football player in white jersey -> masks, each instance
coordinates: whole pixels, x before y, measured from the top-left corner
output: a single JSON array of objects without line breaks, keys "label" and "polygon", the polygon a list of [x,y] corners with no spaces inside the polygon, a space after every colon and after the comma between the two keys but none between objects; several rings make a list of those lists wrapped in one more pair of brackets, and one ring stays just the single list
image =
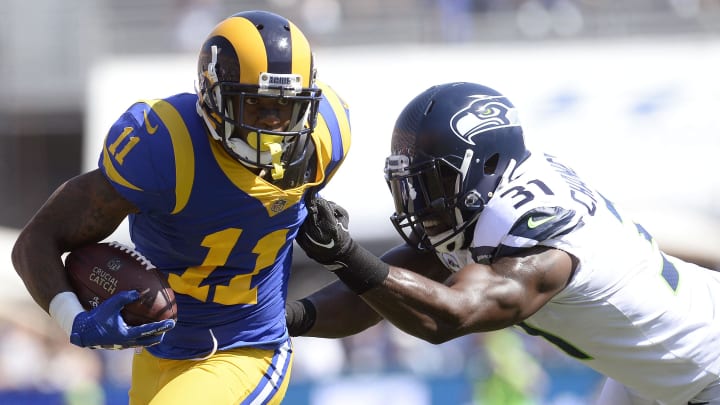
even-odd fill
[{"label": "football player in white jersey", "polygon": [[399,115],[392,135],[391,156],[386,159],[385,176],[397,208],[390,219],[407,243],[388,251],[381,260],[354,242],[347,231],[348,215],[341,206],[320,198],[315,199],[297,240],[309,256],[332,270],[340,280],[304,299],[287,304],[287,319],[291,334],[324,337],[340,337],[359,332],[384,318],[408,333],[436,344],[470,333],[489,331],[513,326],[529,334],[546,339],[561,350],[608,377],[596,403],[603,404],[720,404],[720,273],[682,261],[662,252],[651,235],[557,157],[527,149],[515,108],[507,98],[493,89],[473,83],[450,83],[432,87],[414,98]]}]

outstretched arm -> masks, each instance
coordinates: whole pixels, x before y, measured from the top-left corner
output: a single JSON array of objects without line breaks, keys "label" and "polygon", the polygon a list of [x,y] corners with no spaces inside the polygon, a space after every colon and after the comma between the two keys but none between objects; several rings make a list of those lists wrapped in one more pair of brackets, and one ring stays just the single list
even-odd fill
[{"label": "outstretched arm", "polygon": [[394,325],[408,333],[433,343],[440,343],[470,333],[501,329],[516,324],[536,312],[566,285],[571,273],[572,263],[570,256],[559,250],[547,248],[538,248],[527,251],[523,256],[502,258],[491,265],[470,264],[451,277],[446,284],[438,283],[402,268],[390,266],[387,278],[379,285],[360,296],[374,309]]},{"label": "outstretched arm", "polygon": [[[291,334],[295,336],[299,335],[328,338],[336,338],[348,336],[358,333],[378,323],[383,318],[372,307],[340,281],[335,281],[302,300],[287,303],[288,325]],[[419,253],[407,244],[401,244],[389,250],[381,256],[382,261],[396,266],[400,266],[422,274],[437,281],[443,281],[449,276],[450,272],[442,266],[432,252]]]},{"label": "outstretched arm", "polygon": [[[574,264],[571,255],[559,250],[545,247],[530,248],[521,255],[498,259],[491,265],[469,264],[442,284],[398,266],[389,266],[353,241],[347,230],[348,220],[345,210],[333,203],[318,198],[314,203],[314,215],[310,215],[302,227],[297,240],[308,256],[324,264],[346,285],[381,315],[406,332],[434,343],[439,343],[468,333],[500,329],[522,321],[534,313],[565,287],[572,274]],[[333,245],[332,251],[322,246]],[[312,243],[310,239],[324,243]]]}]

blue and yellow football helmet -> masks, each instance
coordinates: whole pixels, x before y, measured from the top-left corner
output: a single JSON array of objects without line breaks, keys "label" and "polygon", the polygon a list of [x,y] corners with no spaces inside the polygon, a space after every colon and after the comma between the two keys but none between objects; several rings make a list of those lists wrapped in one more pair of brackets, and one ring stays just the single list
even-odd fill
[{"label": "blue and yellow football helmet", "polygon": [[[290,21],[278,15],[263,11],[249,11],[236,14],[220,22],[209,35],[202,46],[198,60],[198,111],[205,121],[212,136],[223,144],[228,153],[246,166],[271,175],[271,180],[292,188],[301,183],[312,154],[309,150],[310,135],[316,124],[321,91],[315,84],[316,73],[311,48],[304,34]],[[284,111],[285,123],[281,129],[258,125],[248,118],[256,104],[269,103]]]}]

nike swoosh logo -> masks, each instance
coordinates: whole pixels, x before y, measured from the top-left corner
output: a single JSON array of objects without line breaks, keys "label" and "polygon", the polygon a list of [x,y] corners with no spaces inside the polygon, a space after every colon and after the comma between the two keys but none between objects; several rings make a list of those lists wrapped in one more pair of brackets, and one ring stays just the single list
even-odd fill
[{"label": "nike swoosh logo", "polygon": [[555,218],[554,214],[553,216],[546,217],[536,220],[532,217],[529,218],[527,224],[528,228],[533,229]]},{"label": "nike swoosh logo", "polygon": [[144,121],[146,128],[147,131],[149,135],[153,135],[157,130],[159,126],[159,124],[157,124],[153,127],[150,123],[148,117],[147,111],[144,111]]},{"label": "nike swoosh logo", "polygon": [[313,238],[306,234],[306,237],[314,244],[321,247],[328,249],[334,247],[334,240],[330,240],[330,242],[326,243],[322,243],[315,240]]}]

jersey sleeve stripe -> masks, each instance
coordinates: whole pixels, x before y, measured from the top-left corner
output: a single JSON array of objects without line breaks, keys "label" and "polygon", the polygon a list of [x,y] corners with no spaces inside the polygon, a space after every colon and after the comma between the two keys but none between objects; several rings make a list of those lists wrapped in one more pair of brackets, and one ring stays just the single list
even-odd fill
[{"label": "jersey sleeve stripe", "polygon": [[543,244],[545,242],[557,238],[583,226],[582,218],[573,210],[568,210],[561,207],[541,207],[529,211],[522,216],[515,223],[507,235],[495,249],[493,255],[494,258],[513,255],[524,249]]},{"label": "jersey sleeve stripe", "polygon": [[106,144],[102,151],[102,164],[106,174],[110,180],[118,184],[136,191],[142,191],[142,189],[136,186],[131,183],[121,175],[115,167],[111,158]]},{"label": "jersey sleeve stripe", "polygon": [[175,214],[181,211],[185,206],[188,203],[193,184],[195,169],[195,163],[193,149],[190,134],[179,112],[168,102],[161,100],[143,100],[159,118],[166,127],[171,139],[175,161],[175,176],[176,180],[175,191],[175,206],[171,213]]},{"label": "jersey sleeve stripe", "polygon": [[351,132],[349,114],[349,108],[345,102],[331,88],[326,85],[321,85],[325,99],[332,110],[332,115],[342,138],[342,150],[345,151],[349,150],[351,142]]},{"label": "jersey sleeve stripe", "polygon": [[328,182],[347,154],[350,147],[351,140],[351,133],[347,107],[343,101],[327,86],[322,86],[324,97],[320,104],[320,119],[318,126],[324,124],[331,139],[332,149],[330,160],[324,170],[325,174],[325,183]]}]

